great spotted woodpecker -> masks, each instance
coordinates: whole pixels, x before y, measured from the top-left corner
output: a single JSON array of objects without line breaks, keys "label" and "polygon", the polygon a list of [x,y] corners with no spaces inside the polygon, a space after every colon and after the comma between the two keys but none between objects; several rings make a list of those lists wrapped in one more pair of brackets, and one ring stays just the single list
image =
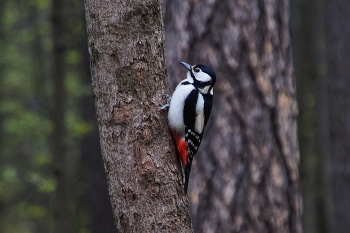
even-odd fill
[{"label": "great spotted woodpecker", "polygon": [[[182,80],[178,85],[175,90],[168,105],[163,106],[163,108],[167,106],[169,107],[168,118],[172,135],[175,142],[177,151],[181,160],[184,174],[184,189],[186,195],[187,191],[192,161],[200,145],[205,127],[209,118],[212,106],[213,98],[213,87],[216,81],[216,75],[212,69],[204,65],[199,64],[192,66],[184,62],[179,63],[188,70],[186,79]],[[170,98],[168,95],[168,102]]]}]

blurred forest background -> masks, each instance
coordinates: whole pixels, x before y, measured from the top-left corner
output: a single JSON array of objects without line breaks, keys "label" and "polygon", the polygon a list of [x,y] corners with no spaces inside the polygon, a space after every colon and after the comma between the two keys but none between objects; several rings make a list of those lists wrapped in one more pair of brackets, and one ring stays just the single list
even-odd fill
[{"label": "blurred forest background", "polygon": [[[0,0],[0,232],[8,233],[73,232],[114,232],[112,217],[100,151],[90,76],[83,1],[53,0]],[[350,46],[348,42],[350,38],[350,3],[346,0],[295,0],[290,2],[291,19],[290,23],[299,109],[300,176],[304,206],[303,226],[305,232],[346,232],[350,227],[350,159],[348,155],[350,150]],[[61,231],[66,228],[71,230]]]}]

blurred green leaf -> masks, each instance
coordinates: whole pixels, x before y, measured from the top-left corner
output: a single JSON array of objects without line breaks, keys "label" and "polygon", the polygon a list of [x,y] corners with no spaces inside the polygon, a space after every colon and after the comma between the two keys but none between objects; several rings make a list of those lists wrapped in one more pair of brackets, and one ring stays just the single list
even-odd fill
[{"label": "blurred green leaf", "polygon": [[47,135],[52,130],[52,126],[49,120],[43,118],[35,112],[27,111],[22,111],[17,114],[13,114],[13,117],[5,120],[3,127],[5,132],[9,134],[15,135],[19,137],[28,139],[39,138],[42,136]]},{"label": "blurred green leaf", "polygon": [[4,24],[6,25],[10,25],[14,23],[19,19],[20,15],[19,9],[16,7],[16,3],[12,2],[8,2],[7,5],[8,8],[5,12],[4,10],[4,14],[2,18]]},{"label": "blurred green leaf", "polygon": [[37,186],[39,191],[46,193],[53,192],[56,188],[56,180],[53,178],[49,178],[40,173],[39,173],[35,171],[30,171],[28,172],[27,173],[27,180],[36,186]]},{"label": "blurred green leaf", "polygon": [[66,57],[65,59],[68,64],[75,64],[81,61],[82,57],[82,55],[79,51],[73,50],[71,50],[66,53]]},{"label": "blurred green leaf", "polygon": [[2,175],[2,180],[5,182],[16,182],[17,180],[17,172],[15,168],[8,166],[7,166],[3,168]]},{"label": "blurred green leaf", "polygon": [[34,156],[33,157],[32,159],[33,165],[38,166],[48,165],[52,160],[52,158],[49,153],[39,153]]},{"label": "blurred green leaf", "polygon": [[19,205],[20,211],[20,212],[23,216],[33,218],[38,218],[43,216],[47,214],[47,209],[42,206],[29,204],[24,202],[23,202]]},{"label": "blurred green leaf", "polygon": [[73,137],[81,137],[92,131],[93,127],[93,126],[91,123],[84,121],[81,119],[76,115],[75,115],[72,114],[67,117],[67,124],[69,131]]},{"label": "blurred green leaf", "polygon": [[30,0],[30,3],[34,5],[39,9],[47,9],[50,5],[51,1],[47,0]]},{"label": "blurred green leaf", "polygon": [[47,179],[39,188],[40,191],[46,193],[52,192],[55,191],[56,187],[56,180],[51,178],[52,179]]}]

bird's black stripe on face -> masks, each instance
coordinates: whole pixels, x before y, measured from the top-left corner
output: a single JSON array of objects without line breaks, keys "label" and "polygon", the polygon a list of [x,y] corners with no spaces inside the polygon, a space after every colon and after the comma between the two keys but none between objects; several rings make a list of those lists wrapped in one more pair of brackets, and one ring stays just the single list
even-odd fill
[{"label": "bird's black stripe on face", "polygon": [[192,84],[190,82],[186,81],[184,82],[182,82],[181,85],[187,85]]},{"label": "bird's black stripe on face", "polygon": [[193,79],[196,80],[194,75],[192,69],[188,70],[190,71],[190,74]]}]

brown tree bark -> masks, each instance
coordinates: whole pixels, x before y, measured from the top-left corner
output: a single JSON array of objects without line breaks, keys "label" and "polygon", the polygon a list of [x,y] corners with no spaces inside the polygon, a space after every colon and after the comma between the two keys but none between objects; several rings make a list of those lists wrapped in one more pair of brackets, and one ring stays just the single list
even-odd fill
[{"label": "brown tree bark", "polygon": [[[84,136],[81,145],[82,160],[85,167],[84,172],[86,175],[88,186],[86,196],[89,208],[89,218],[90,216],[89,227],[91,233],[115,233],[116,231],[114,224],[112,209],[109,199],[107,181],[104,169],[97,126],[96,111],[93,96],[85,96],[82,102],[83,114],[84,120],[94,125],[93,130]],[[80,50],[83,55],[83,59],[81,63],[81,74],[84,79],[84,83],[87,85],[91,85],[90,70],[87,39],[87,35],[84,35],[79,47]],[[81,15],[85,18],[85,14]]]},{"label": "brown tree bark", "polygon": [[166,112],[157,108],[166,102],[162,95],[168,92],[168,84],[166,72],[164,50],[164,36],[160,1],[120,1],[85,0],[88,35],[89,51],[91,59],[91,70],[102,152],[106,171],[115,224],[118,232],[191,232],[191,223],[186,199],[183,193],[179,163],[168,129]]},{"label": "brown tree bark", "polygon": [[332,0],[330,1],[324,1],[325,7],[325,29],[327,53],[327,63],[328,67],[327,71],[329,100],[329,120],[331,159],[332,192],[333,198],[334,212],[332,226],[333,232],[340,233],[349,232],[350,226],[350,197],[349,199],[350,187],[349,183],[350,175],[350,126],[349,122],[350,116],[350,81],[349,77],[350,67],[350,47],[349,43],[350,33],[350,29],[347,24],[350,19],[350,5],[348,1],[344,0]]},{"label": "brown tree bark", "polygon": [[167,61],[170,79],[176,83],[185,76],[184,71],[176,65],[180,59],[191,64],[201,63],[211,66],[217,74],[217,83],[214,89],[214,99],[213,112],[205,133],[202,144],[194,160],[189,190],[189,198],[194,232],[294,232],[301,232],[301,201],[298,182],[298,165],[299,159],[296,130],[296,121],[297,111],[288,26],[288,1],[260,1],[256,0],[250,1],[241,0],[235,1],[204,1],[199,4],[195,1],[164,0],[167,56]]}]

